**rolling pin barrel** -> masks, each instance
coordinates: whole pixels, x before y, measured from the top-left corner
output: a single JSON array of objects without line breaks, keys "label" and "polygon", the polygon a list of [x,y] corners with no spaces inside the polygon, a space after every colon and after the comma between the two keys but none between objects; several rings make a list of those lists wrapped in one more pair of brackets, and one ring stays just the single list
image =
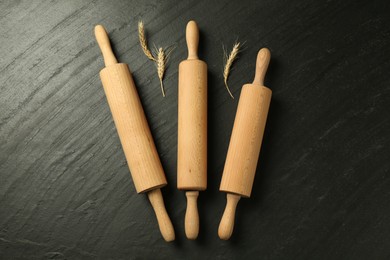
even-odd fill
[{"label": "rolling pin barrel", "polygon": [[269,107],[272,93],[270,89],[264,86],[264,78],[270,59],[270,53],[268,49],[264,48],[259,51],[257,58],[255,78],[252,84],[245,84],[242,89],[237,110],[225,164],[220,187],[220,191],[227,192],[227,205],[218,230],[219,235],[221,239],[229,239],[232,233],[234,224],[234,216],[237,203],[241,197],[250,197],[255,175]]},{"label": "rolling pin barrel", "polygon": [[153,140],[134,82],[128,68],[127,64],[115,64],[101,70],[100,75],[108,102],[129,167],[135,187],[138,193],[146,192],[152,189],[164,187],[167,183],[164,172],[155,146]]},{"label": "rolling pin barrel", "polygon": [[240,97],[235,120],[230,142],[221,183],[220,190],[226,192],[234,193],[244,197],[250,197],[254,179],[264,131],[272,92],[271,90],[263,86],[255,86],[252,84],[245,84],[242,89]]},{"label": "rolling pin barrel", "polygon": [[125,155],[137,193],[142,193],[147,192],[150,201],[157,217],[161,233],[166,241],[171,241],[175,239],[173,227],[165,208],[160,188],[167,184],[165,176],[146,118],[133,80],[127,64],[118,63],[112,51],[108,36],[103,26],[97,25],[95,28],[95,35],[98,43],[103,55],[106,67],[100,71],[100,76],[106,96]]},{"label": "rolling pin barrel", "polygon": [[207,187],[207,86],[207,66],[203,61],[197,60],[185,60],[179,66],[178,122],[178,167],[177,171],[178,175],[178,189],[183,190],[205,190]]}]

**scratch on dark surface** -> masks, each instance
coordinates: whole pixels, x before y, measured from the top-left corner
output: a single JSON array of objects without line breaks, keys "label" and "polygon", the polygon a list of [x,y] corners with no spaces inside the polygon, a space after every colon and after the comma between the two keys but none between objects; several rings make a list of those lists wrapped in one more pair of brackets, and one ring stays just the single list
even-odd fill
[{"label": "scratch on dark surface", "polygon": [[[53,245],[50,245],[46,243],[40,243],[25,239],[17,239],[13,240],[13,241],[2,238],[0,238],[0,242],[1,241],[8,244],[17,244],[23,246],[23,245],[28,246],[38,247],[42,247],[46,250],[45,251],[49,248],[53,248]],[[64,249],[65,252],[68,251],[75,251],[81,256],[83,256],[96,257],[97,255],[91,253],[74,247],[71,247],[63,245],[58,245],[55,247]],[[50,251],[43,254],[51,259],[61,256],[66,257],[66,253],[61,252]],[[72,254],[75,256],[73,252]]]},{"label": "scratch on dark surface", "polygon": [[335,130],[345,121],[342,120],[340,120],[335,123],[329,128],[324,132],[324,134],[319,137],[319,140],[321,140],[331,133],[331,132]]}]

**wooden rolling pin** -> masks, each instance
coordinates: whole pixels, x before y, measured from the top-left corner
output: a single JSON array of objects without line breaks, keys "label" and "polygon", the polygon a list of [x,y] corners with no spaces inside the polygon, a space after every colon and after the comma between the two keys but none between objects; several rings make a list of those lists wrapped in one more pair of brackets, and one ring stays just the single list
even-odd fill
[{"label": "wooden rolling pin", "polygon": [[199,231],[199,218],[197,206],[197,198],[200,190],[205,190],[207,186],[207,64],[203,61],[199,60],[197,53],[199,38],[199,31],[197,25],[194,21],[190,21],[187,25],[186,30],[186,39],[188,50],[188,58],[180,63],[179,67],[178,100],[178,151],[177,184],[179,190],[186,190],[187,204],[187,208],[185,216],[185,232],[188,239],[196,239]]},{"label": "wooden rolling pin", "polygon": [[263,136],[272,93],[270,89],[264,86],[264,78],[270,59],[270,53],[268,49],[264,48],[259,51],[257,56],[255,77],[252,84],[245,84],[242,89],[236,114],[223,174],[220,187],[220,191],[227,192],[227,204],[219,226],[218,234],[220,238],[225,240],[229,239],[233,231],[236,206],[241,197],[250,197],[254,179]]},{"label": "wooden rolling pin", "polygon": [[105,68],[100,71],[100,76],[108,102],[115,124],[128,164],[137,193],[142,193],[146,192],[157,217],[160,230],[163,237],[167,242],[175,240],[174,228],[166,211],[160,188],[167,184],[165,176],[154,142],[132,77],[127,64],[118,63],[112,51],[108,36],[103,26],[97,25],[95,28],[95,36],[104,58]]}]

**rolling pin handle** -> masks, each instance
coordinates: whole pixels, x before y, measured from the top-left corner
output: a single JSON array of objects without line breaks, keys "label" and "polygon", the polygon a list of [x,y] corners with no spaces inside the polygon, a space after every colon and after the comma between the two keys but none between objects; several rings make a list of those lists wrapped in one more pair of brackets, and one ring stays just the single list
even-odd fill
[{"label": "rolling pin handle", "polygon": [[155,212],[158,222],[160,231],[165,241],[170,242],[174,240],[175,240],[175,235],[173,226],[171,221],[166,211],[161,191],[159,188],[158,188],[148,192],[148,197],[153,208]]},{"label": "rolling pin handle", "polygon": [[95,28],[95,36],[102,53],[104,60],[105,66],[107,67],[118,63],[116,58],[114,54],[113,53],[108,35],[105,29],[102,25],[96,25]]},{"label": "rolling pin handle", "polygon": [[227,195],[227,202],[226,207],[219,226],[218,233],[220,239],[224,240],[228,240],[231,236],[234,228],[235,214],[237,204],[242,196],[238,195],[229,193]]},{"label": "rolling pin handle", "polygon": [[199,217],[197,205],[197,200],[199,193],[198,191],[188,191],[186,192],[187,202],[187,208],[185,216],[185,231],[187,238],[193,240],[197,238],[199,231]]},{"label": "rolling pin handle", "polygon": [[271,56],[270,51],[266,48],[262,48],[258,53],[256,62],[256,66],[255,77],[253,81],[253,85],[254,84],[262,86],[264,85],[264,80],[265,76],[270,60]]},{"label": "rolling pin handle", "polygon": [[198,53],[197,55],[198,50],[199,38],[199,30],[197,25],[195,21],[189,21],[186,28],[186,39],[188,50],[188,60],[197,59],[198,59]]}]

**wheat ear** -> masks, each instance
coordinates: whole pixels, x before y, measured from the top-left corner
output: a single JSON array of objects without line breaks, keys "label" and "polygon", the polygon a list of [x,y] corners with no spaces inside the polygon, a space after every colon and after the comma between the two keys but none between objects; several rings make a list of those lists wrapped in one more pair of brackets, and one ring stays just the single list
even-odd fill
[{"label": "wheat ear", "polygon": [[145,34],[144,25],[142,21],[139,21],[138,24],[138,31],[139,41],[142,49],[144,53],[150,60],[155,61],[156,61],[156,59],[152,54],[147,45],[147,42]]},{"label": "wheat ear", "polygon": [[240,43],[235,43],[233,46],[233,48],[228,57],[224,48],[225,58],[225,64],[223,73],[224,81],[226,88],[231,97],[234,99],[234,96],[233,96],[227,83],[227,82],[231,68],[232,65],[235,59],[236,59],[240,49]]},{"label": "wheat ear", "polygon": [[166,56],[163,48],[160,47],[157,51],[157,59],[156,64],[157,62],[157,68],[158,76],[160,81],[160,85],[163,97],[165,97],[165,93],[163,83],[163,79],[165,70]]}]

